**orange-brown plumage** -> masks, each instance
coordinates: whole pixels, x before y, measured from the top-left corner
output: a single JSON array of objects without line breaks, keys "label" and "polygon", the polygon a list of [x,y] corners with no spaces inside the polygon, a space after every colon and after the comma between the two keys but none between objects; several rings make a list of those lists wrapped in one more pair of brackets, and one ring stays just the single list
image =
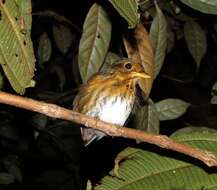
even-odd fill
[{"label": "orange-brown plumage", "polygon": [[[149,78],[149,76],[145,74],[142,67],[137,63],[133,63],[128,59],[121,59],[115,63],[109,68],[103,72],[99,72],[90,78],[86,84],[82,85],[77,96],[75,98],[73,104],[73,109],[79,112],[90,116],[95,117],[103,121],[118,125],[123,126],[129,115],[133,107],[136,91],[136,85],[138,80],[142,79]],[[84,128],[82,131],[85,144],[87,144],[96,138],[98,139],[103,137],[105,134],[99,131],[88,128]]]}]

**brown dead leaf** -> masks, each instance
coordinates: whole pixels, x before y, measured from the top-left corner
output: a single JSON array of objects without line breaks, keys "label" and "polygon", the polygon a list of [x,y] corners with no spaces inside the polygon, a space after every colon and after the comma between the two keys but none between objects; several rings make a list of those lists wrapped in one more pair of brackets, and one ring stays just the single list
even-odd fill
[{"label": "brown dead leaf", "polygon": [[141,79],[139,83],[140,88],[141,88],[147,97],[149,96],[152,86],[153,81],[154,65],[154,55],[150,40],[147,32],[144,26],[140,23],[139,23],[135,29],[134,33],[134,37],[136,41],[136,44],[132,45],[124,38],[123,40],[125,48],[129,58],[132,59],[133,62],[136,62],[141,63],[146,73],[152,77],[149,79]]}]

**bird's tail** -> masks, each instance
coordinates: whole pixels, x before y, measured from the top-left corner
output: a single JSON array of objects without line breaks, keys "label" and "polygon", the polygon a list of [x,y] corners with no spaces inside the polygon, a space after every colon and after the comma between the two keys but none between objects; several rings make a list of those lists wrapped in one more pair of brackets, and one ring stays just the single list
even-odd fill
[{"label": "bird's tail", "polygon": [[87,146],[91,143],[96,140],[100,140],[101,138],[105,136],[105,133],[101,132],[102,131],[96,130],[91,128],[81,127],[81,133],[83,141],[85,146]]}]

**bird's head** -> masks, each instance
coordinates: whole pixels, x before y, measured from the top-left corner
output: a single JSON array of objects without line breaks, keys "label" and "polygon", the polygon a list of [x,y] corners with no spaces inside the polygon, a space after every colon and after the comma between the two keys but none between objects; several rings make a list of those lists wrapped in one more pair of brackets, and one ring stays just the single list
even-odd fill
[{"label": "bird's head", "polygon": [[139,63],[133,62],[129,59],[122,59],[117,61],[111,66],[110,72],[116,75],[117,75],[118,78],[125,80],[138,81],[140,79],[147,79],[151,77],[147,74],[145,72],[143,68]]}]

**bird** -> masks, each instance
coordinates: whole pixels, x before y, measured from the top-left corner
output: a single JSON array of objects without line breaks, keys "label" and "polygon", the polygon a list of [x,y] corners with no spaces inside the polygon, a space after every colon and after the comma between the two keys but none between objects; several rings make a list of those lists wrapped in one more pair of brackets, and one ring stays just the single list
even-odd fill
[{"label": "bird", "polygon": [[[75,97],[73,103],[73,110],[78,112],[98,119],[105,122],[117,125],[123,127],[130,114],[133,108],[135,102],[136,94],[136,86],[140,80],[145,80],[151,77],[143,71],[144,70],[140,63],[134,62],[128,58],[121,58],[102,71],[100,71],[95,74],[84,84],[79,87],[78,93]],[[92,141],[102,139],[106,134],[99,130],[86,127],[82,127],[81,130],[82,137],[85,146],[89,145]]]}]

